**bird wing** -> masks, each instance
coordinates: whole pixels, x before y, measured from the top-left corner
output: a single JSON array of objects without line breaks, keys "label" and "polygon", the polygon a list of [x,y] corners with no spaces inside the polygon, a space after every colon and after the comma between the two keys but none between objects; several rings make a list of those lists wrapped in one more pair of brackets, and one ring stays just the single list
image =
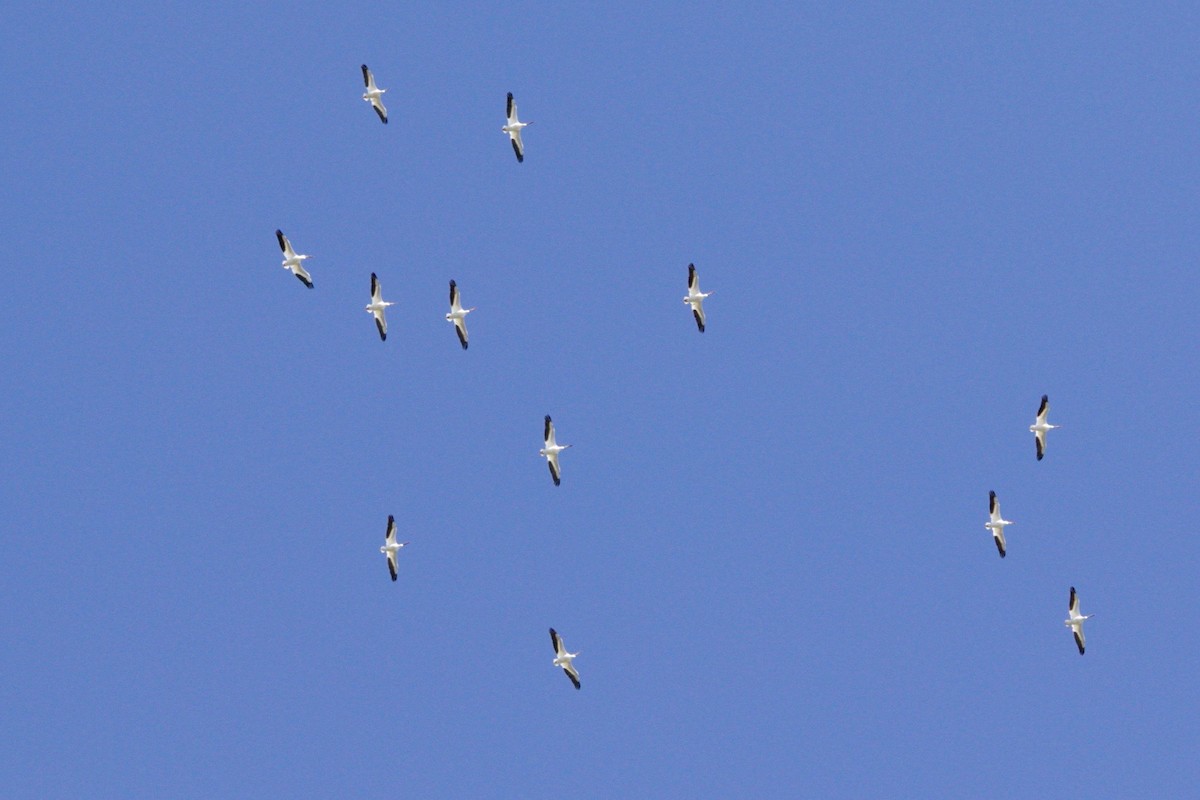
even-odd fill
[{"label": "bird wing", "polygon": [[554,484],[558,487],[560,484],[560,475],[557,454],[552,453],[547,456],[547,460]]},{"label": "bird wing", "polygon": [[1037,424],[1044,424],[1048,410],[1048,395],[1043,395],[1037,414]]},{"label": "bird wing", "polygon": [[555,445],[555,430],[550,415],[545,415],[544,440],[547,447]]},{"label": "bird wing", "polygon": [[996,521],[999,517],[999,512],[998,503],[995,491],[989,491],[989,512],[991,516],[991,521]]},{"label": "bird wing", "polygon": [[512,94],[510,91],[507,95],[507,105],[506,114],[509,125],[517,119],[517,108]]},{"label": "bird wing", "polygon": [[693,315],[699,330],[702,334],[705,330],[705,325],[706,317],[703,309],[702,302],[695,302],[692,307]]},{"label": "bird wing", "polygon": [[1075,587],[1070,588],[1069,608],[1069,612],[1072,617],[1079,615],[1079,602]]},{"label": "bird wing", "polygon": [[1085,637],[1083,632],[1082,625],[1073,625],[1072,629],[1079,652],[1082,656],[1085,652]]},{"label": "bird wing", "polygon": [[282,252],[289,258],[295,257],[295,253],[291,246],[289,241],[281,230],[277,229],[276,234]]},{"label": "bird wing", "polygon": [[459,318],[454,320],[456,332],[461,345],[464,350],[468,349],[468,335],[465,323],[465,319]]},{"label": "bird wing", "polygon": [[364,81],[364,86],[369,90],[375,88],[373,84],[374,84],[373,76],[367,65],[363,64],[361,67]]},{"label": "bird wing", "polygon": [[1041,430],[1035,430],[1036,454],[1038,461],[1043,460],[1045,447],[1045,433]]},{"label": "bird wing", "polygon": [[385,314],[385,310],[381,308],[373,311],[373,314],[375,321],[381,340],[386,342],[387,326]]},{"label": "bird wing", "polygon": [[393,514],[389,516],[385,536],[385,543],[390,544],[394,543],[395,539],[396,528]]},{"label": "bird wing", "polygon": [[693,264],[690,263],[688,267],[688,285],[689,293],[699,293],[698,279],[698,275]]},{"label": "bird wing", "polygon": [[399,551],[387,551],[387,562],[391,578],[393,582],[397,581],[398,576],[397,553]]},{"label": "bird wing", "polygon": [[384,125],[388,123],[388,119],[387,110],[381,99],[377,97],[372,97],[370,101],[372,106]]},{"label": "bird wing", "polygon": [[372,272],[371,275],[371,300],[372,304],[378,303],[382,301],[381,288],[376,273]]},{"label": "bird wing", "polygon": [[992,529],[994,540],[1001,558],[1006,557],[1006,544],[1002,528],[998,527]]},{"label": "bird wing", "polygon": [[313,283],[310,275],[301,264],[297,263],[292,266],[293,275],[294,273],[297,278],[309,288],[313,288]]},{"label": "bird wing", "polygon": [[561,653],[563,649],[560,639],[554,628],[550,628],[549,631],[551,637],[552,645],[555,650],[556,656]]},{"label": "bird wing", "polygon": [[562,669],[577,690],[581,688],[581,686],[577,671],[571,662],[568,662]]},{"label": "bird wing", "polygon": [[523,144],[520,129],[509,132],[510,134],[511,142],[517,159],[519,163],[523,163]]},{"label": "bird wing", "polygon": [[458,287],[453,279],[449,282],[451,312],[461,310]]}]

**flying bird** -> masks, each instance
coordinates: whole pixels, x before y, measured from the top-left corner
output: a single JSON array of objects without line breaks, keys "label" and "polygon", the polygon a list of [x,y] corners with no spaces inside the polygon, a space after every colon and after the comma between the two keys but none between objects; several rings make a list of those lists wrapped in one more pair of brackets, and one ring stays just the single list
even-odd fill
[{"label": "flying bird", "polygon": [[452,279],[449,284],[450,290],[450,313],[445,315],[445,319],[454,323],[459,340],[463,349],[468,349],[468,335],[465,323],[465,316],[476,309],[474,307],[463,309],[460,304],[459,292],[456,282]]},{"label": "flying bird", "polygon": [[700,292],[697,272],[694,265],[690,263],[688,267],[688,294],[683,298],[683,302],[690,305],[698,328],[702,334],[705,330],[705,323],[706,317],[703,308],[703,300],[710,296],[713,292],[704,293]]},{"label": "flying bird", "polygon": [[521,135],[522,129],[532,123],[519,121],[517,107],[511,92],[507,93],[507,123],[502,127],[502,131],[508,134],[518,162],[522,164],[524,157],[524,150]]},{"label": "flying bird", "polygon": [[388,566],[392,581],[395,582],[398,577],[398,569],[397,562],[398,552],[409,543],[396,541],[396,529],[394,516],[389,515],[385,541],[385,545],[380,548],[380,552],[386,555]]},{"label": "flying bird", "polygon": [[1069,616],[1064,622],[1065,626],[1071,628],[1080,654],[1083,655],[1085,651],[1085,637],[1083,631],[1083,622],[1093,615],[1081,615],[1079,609],[1079,598],[1073,585],[1070,589],[1069,610]]},{"label": "flying bird", "polygon": [[284,255],[282,266],[288,269],[309,288],[313,288],[313,283],[310,275],[304,268],[302,262],[310,256],[296,253],[287,237],[283,234],[281,230],[277,229],[276,234],[280,247]]},{"label": "flying bird", "polygon": [[554,629],[550,627],[549,631],[555,651],[554,666],[561,667],[574,686],[577,690],[581,688],[578,673],[573,664],[573,659],[577,657],[580,653],[568,653],[561,639]]},{"label": "flying bird", "polygon": [[550,471],[555,485],[560,485],[560,472],[558,459],[559,453],[573,445],[557,445],[555,438],[555,430],[550,416],[546,414],[544,424],[544,447],[538,453],[547,458]]},{"label": "flying bird", "polygon": [[366,92],[362,95],[362,99],[370,103],[381,120],[384,124],[388,123],[387,111],[382,101],[381,96],[388,90],[377,88],[373,75],[367,66],[364,63],[361,68],[363,74],[364,84],[366,88]]},{"label": "flying bird", "polygon": [[1048,413],[1048,395],[1043,395],[1039,409],[1036,417],[1035,424],[1030,426],[1029,430],[1035,434],[1036,446],[1037,460],[1042,460],[1044,455],[1045,445],[1045,437],[1048,431],[1061,426],[1049,424],[1046,420]]},{"label": "flying bird", "polygon": [[364,307],[366,311],[373,314],[381,340],[386,341],[387,325],[385,314],[385,309],[394,303],[382,300],[381,286],[375,273],[371,273],[371,302]]},{"label": "flying bird", "polygon": [[994,491],[989,492],[990,502],[990,519],[988,523],[985,523],[985,527],[991,530],[994,539],[1001,558],[1006,557],[1006,546],[1004,532],[1004,527],[1013,523],[1001,517],[999,504]]}]

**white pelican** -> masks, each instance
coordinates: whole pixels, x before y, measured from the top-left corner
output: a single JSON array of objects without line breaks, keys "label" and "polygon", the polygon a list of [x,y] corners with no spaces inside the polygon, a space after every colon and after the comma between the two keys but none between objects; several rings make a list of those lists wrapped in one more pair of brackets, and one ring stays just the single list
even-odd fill
[{"label": "white pelican", "polygon": [[1035,424],[1030,426],[1029,430],[1035,434],[1037,457],[1039,461],[1043,459],[1045,447],[1045,437],[1047,432],[1061,426],[1049,424],[1046,420],[1048,412],[1048,395],[1043,395],[1039,409],[1036,417]]},{"label": "white pelican", "polygon": [[382,300],[381,286],[375,273],[371,273],[371,302],[364,307],[366,311],[373,314],[381,340],[386,340],[387,325],[385,314],[385,309],[394,303]]},{"label": "white pelican", "polygon": [[385,545],[380,548],[380,552],[386,554],[389,571],[393,582],[397,580],[398,574],[397,560],[398,552],[409,543],[396,541],[396,529],[394,516],[389,515],[385,541]]},{"label": "white pelican", "polygon": [[1001,517],[1000,508],[994,490],[989,493],[990,499],[990,521],[985,523],[985,527],[991,530],[998,550],[1001,557],[1004,558],[1006,554],[1006,546],[1004,534],[1004,527],[1013,523]]},{"label": "white pelican", "polygon": [[476,309],[474,307],[463,309],[460,304],[459,293],[456,283],[453,279],[449,282],[450,290],[450,313],[445,315],[445,319],[454,323],[459,340],[463,349],[468,349],[468,335],[465,323],[465,316]]},{"label": "white pelican", "polygon": [[573,660],[580,653],[568,653],[561,639],[554,629],[550,627],[549,631],[555,651],[555,657],[552,665],[562,668],[577,690],[581,688],[578,673],[573,664]]},{"label": "white pelican", "polygon": [[1069,612],[1069,616],[1064,622],[1065,626],[1071,628],[1080,654],[1083,655],[1085,651],[1085,638],[1083,630],[1083,622],[1093,615],[1081,615],[1079,611],[1079,599],[1073,585],[1070,589]]},{"label": "white pelican", "polygon": [[521,130],[532,122],[519,122],[517,106],[510,91],[507,95],[507,123],[502,127],[502,131],[508,134],[519,163],[523,162],[523,144],[521,136]]},{"label": "white pelican", "polygon": [[560,474],[558,458],[559,453],[573,445],[557,445],[555,438],[555,430],[550,416],[546,414],[544,432],[544,448],[540,450],[539,454],[547,458],[550,471],[555,485],[560,485]]},{"label": "white pelican", "polygon": [[278,228],[276,234],[279,244],[284,255],[282,266],[288,269],[309,288],[314,288],[310,275],[303,267],[302,262],[310,256],[297,254],[287,238]]},{"label": "white pelican", "polygon": [[700,292],[697,273],[693,263],[688,265],[688,294],[683,298],[683,302],[690,305],[700,333],[705,332],[705,313],[703,309],[703,300],[710,296],[713,292],[704,293]]},{"label": "white pelican", "polygon": [[362,99],[370,103],[384,124],[388,124],[387,111],[380,96],[388,90],[377,88],[373,75],[367,66],[363,63],[362,68],[364,83],[367,91],[362,95]]}]

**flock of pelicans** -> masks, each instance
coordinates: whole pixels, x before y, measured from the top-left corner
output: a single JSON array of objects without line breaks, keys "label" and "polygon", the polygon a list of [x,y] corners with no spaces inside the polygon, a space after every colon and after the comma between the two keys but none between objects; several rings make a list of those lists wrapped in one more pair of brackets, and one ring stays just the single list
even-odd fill
[{"label": "flock of pelicans", "polygon": [[[544,417],[543,446],[539,454],[546,459],[554,485],[561,484],[560,453],[572,446],[557,444],[552,416]],[[687,293],[682,302],[689,306],[699,331],[704,333],[707,322],[702,302],[713,293],[700,291],[698,274],[694,264],[688,264]],[[283,257],[282,265],[310,289],[315,285],[302,263],[310,256],[298,253],[280,229],[275,232]],[[520,121],[512,93],[508,93],[506,122],[501,130],[508,135],[518,162],[523,163],[525,150],[521,131],[531,123]],[[462,308],[457,283],[450,279],[450,310],[444,318],[453,323],[462,349],[467,350],[469,341],[465,318],[475,308]],[[386,308],[393,303],[383,300],[381,284],[376,274],[371,273],[370,302],[364,307],[373,317],[381,340],[387,341]],[[582,687],[573,660],[580,654],[568,652],[555,628],[549,628],[554,654],[553,665],[562,669],[577,690]],[[409,542],[397,542],[395,518],[389,514],[384,544],[379,551],[385,555],[392,582],[398,580],[398,554]],[[370,69],[365,64],[361,67],[365,89],[361,99],[370,103],[384,125],[388,123],[388,113],[381,96],[388,90],[379,88]],[[1006,556],[1004,528],[1013,522],[1002,518],[996,494],[993,490],[990,494],[990,519],[984,526],[991,531],[1001,558]],[[1063,623],[1072,630],[1080,655],[1086,651],[1082,623],[1092,615],[1080,615],[1077,591],[1071,586],[1068,617]],[[1029,428],[1035,435],[1038,461],[1043,460],[1047,431],[1058,427],[1047,422],[1048,397],[1043,395],[1035,423]]]},{"label": "flock of pelicans", "polygon": [[[1006,543],[1004,529],[1013,522],[1002,518],[996,492],[992,490],[989,494],[989,520],[984,526],[991,531],[1001,559],[1006,556]],[[1044,458],[1047,432],[1060,426],[1048,423],[1049,402],[1048,395],[1043,395],[1034,423],[1028,428],[1035,435],[1036,457],[1039,462]],[[1068,618],[1064,621],[1064,625],[1072,630],[1079,653],[1084,654],[1086,641],[1083,631],[1083,622],[1093,615],[1082,615],[1076,590],[1073,585],[1070,589]]]}]

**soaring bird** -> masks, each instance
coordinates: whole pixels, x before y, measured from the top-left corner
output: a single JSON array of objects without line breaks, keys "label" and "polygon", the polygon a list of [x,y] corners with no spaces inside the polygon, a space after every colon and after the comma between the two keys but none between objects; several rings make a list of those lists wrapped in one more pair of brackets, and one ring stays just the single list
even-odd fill
[{"label": "soaring bird", "polygon": [[690,263],[688,267],[688,294],[683,298],[683,302],[690,305],[698,328],[702,334],[705,330],[705,313],[703,309],[703,300],[714,292],[702,293],[699,288],[698,275],[694,265]]},{"label": "soaring bird", "polygon": [[382,340],[386,341],[387,325],[385,314],[385,309],[394,303],[382,300],[381,286],[375,273],[371,273],[371,302],[364,307],[366,311],[373,314],[378,331]]},{"label": "soaring bird", "polygon": [[1071,628],[1080,654],[1083,655],[1085,651],[1085,637],[1083,631],[1083,622],[1093,615],[1081,615],[1079,609],[1079,598],[1073,585],[1070,589],[1069,610],[1069,616],[1064,622],[1065,626]]},{"label": "soaring bird", "polygon": [[546,414],[544,422],[544,446],[538,453],[547,458],[550,471],[555,485],[560,485],[560,471],[558,457],[561,452],[573,445],[557,445],[555,438],[555,430],[550,416]]},{"label": "soaring bird", "polygon": [[519,164],[524,161],[524,150],[521,135],[522,129],[532,123],[519,121],[517,107],[511,92],[507,93],[507,123],[502,127],[502,131],[508,134]]},{"label": "soaring bird", "polygon": [[990,500],[990,519],[988,523],[985,523],[985,527],[991,530],[993,536],[1000,555],[1003,559],[1006,554],[1006,546],[1004,532],[1004,527],[1013,523],[1001,517],[999,504],[994,491],[989,492]]},{"label": "soaring bird", "polygon": [[389,571],[393,582],[397,580],[398,574],[397,570],[398,568],[397,563],[398,551],[410,543],[406,542],[401,543],[396,541],[396,529],[394,516],[389,515],[385,541],[385,545],[380,548],[380,552],[386,555]]},{"label": "soaring bird", "polygon": [[313,288],[313,283],[310,275],[304,268],[302,262],[310,256],[296,253],[287,237],[283,234],[281,230],[277,229],[276,234],[280,247],[284,255],[282,266],[288,269],[309,288]]},{"label": "soaring bird", "polygon": [[465,316],[476,309],[474,307],[463,309],[460,304],[459,292],[456,282],[452,279],[449,284],[450,290],[450,313],[445,315],[445,319],[454,323],[459,340],[463,349],[468,349],[468,335],[465,323]]},{"label": "soaring bird", "polygon": [[1035,434],[1036,446],[1037,460],[1042,460],[1044,455],[1045,445],[1045,439],[1047,432],[1061,426],[1049,424],[1046,420],[1048,413],[1048,395],[1043,395],[1039,409],[1036,417],[1035,424],[1030,426],[1029,430]]},{"label": "soaring bird", "polygon": [[370,103],[384,124],[388,123],[387,111],[382,101],[381,96],[388,90],[377,88],[373,75],[367,66],[364,63],[361,67],[366,91],[362,96],[362,99]]},{"label": "soaring bird", "polygon": [[580,653],[568,653],[561,639],[554,629],[550,627],[549,631],[555,651],[554,666],[561,667],[577,690],[581,688],[578,672],[573,664],[573,659],[577,657]]}]

